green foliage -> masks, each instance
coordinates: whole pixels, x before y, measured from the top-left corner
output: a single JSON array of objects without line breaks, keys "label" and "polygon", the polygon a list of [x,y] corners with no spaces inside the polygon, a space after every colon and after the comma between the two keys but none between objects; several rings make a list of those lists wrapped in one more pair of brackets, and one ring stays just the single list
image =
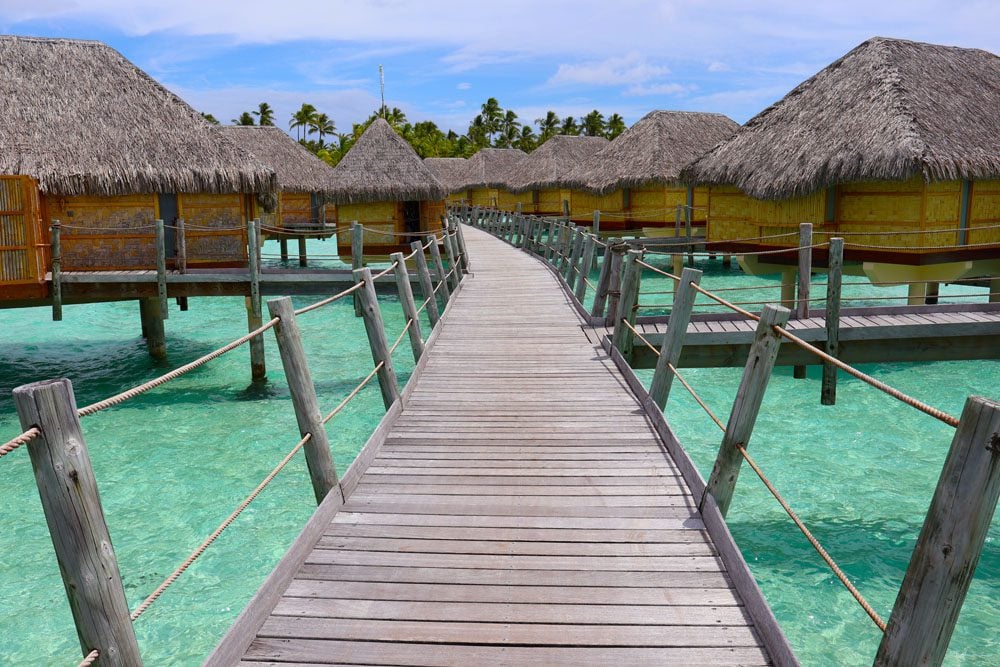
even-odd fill
[{"label": "green foliage", "polygon": [[258,118],[258,124],[261,126],[274,126],[274,112],[272,107],[266,102],[260,102],[257,110],[250,113]]},{"label": "green foliage", "polygon": [[255,121],[253,117],[250,112],[243,112],[238,118],[230,120],[233,125],[250,126],[255,125]]},{"label": "green foliage", "polygon": [[212,114],[208,113],[201,113],[201,115],[205,120],[211,124],[216,125],[220,125],[220,121]]}]

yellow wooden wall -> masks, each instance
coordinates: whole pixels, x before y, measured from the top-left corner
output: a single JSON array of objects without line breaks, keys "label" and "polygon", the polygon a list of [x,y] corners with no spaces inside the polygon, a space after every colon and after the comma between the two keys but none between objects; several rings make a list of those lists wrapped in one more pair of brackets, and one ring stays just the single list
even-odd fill
[{"label": "yellow wooden wall", "polygon": [[572,190],[570,201],[571,216],[575,219],[580,218],[588,218],[592,220],[594,210],[601,211],[602,221],[606,218],[615,219],[623,219],[623,190],[617,190],[605,195],[597,195],[583,190]]},{"label": "yellow wooden wall", "polygon": [[[343,204],[337,206],[336,216],[339,224],[345,230],[337,235],[338,243],[338,253],[342,259],[349,259],[351,255],[351,234],[348,228],[356,221],[365,226],[364,239],[365,255],[384,255],[397,251],[409,253],[408,238],[404,235],[403,202],[375,202],[373,203]],[[420,202],[420,231],[441,231],[441,216],[446,215],[446,200]]]},{"label": "yellow wooden wall", "polygon": [[282,192],[280,195],[280,226],[284,227],[297,226],[306,226],[312,224],[312,210],[310,193],[290,192]]},{"label": "yellow wooden wall", "polygon": [[659,223],[663,226],[670,226],[675,224],[677,205],[687,205],[687,188],[683,186],[659,185],[630,190],[630,220],[640,225],[651,226],[661,226],[648,223]]},{"label": "yellow wooden wall", "polygon": [[63,227],[61,237],[63,270],[119,270],[155,268],[156,259],[154,222],[159,214],[156,194],[113,197],[73,196],[69,197],[43,196],[43,204],[47,219],[43,223],[47,228],[53,220],[59,220]]},{"label": "yellow wooden wall", "polygon": [[972,182],[969,213],[969,223],[970,231],[968,237],[968,244],[1000,243],[1000,180],[986,180]]},{"label": "yellow wooden wall", "polygon": [[461,191],[455,192],[448,195],[446,201],[450,204],[462,204],[467,202],[469,198],[469,193],[466,189]]},{"label": "yellow wooden wall", "polygon": [[521,207],[522,214],[532,214],[536,212],[532,192],[528,191],[519,193],[515,193],[502,189],[497,191],[497,208],[506,211],[515,211],[519,203]]},{"label": "yellow wooden wall", "polygon": [[489,188],[473,188],[468,191],[469,204],[472,206],[487,207],[495,207],[498,199],[498,190]]},{"label": "yellow wooden wall", "polygon": [[180,193],[178,197],[178,214],[185,222],[185,232],[187,252],[187,262],[189,266],[208,266],[220,264],[244,264],[247,260],[247,245],[244,195],[240,193],[226,194],[196,194]]}]

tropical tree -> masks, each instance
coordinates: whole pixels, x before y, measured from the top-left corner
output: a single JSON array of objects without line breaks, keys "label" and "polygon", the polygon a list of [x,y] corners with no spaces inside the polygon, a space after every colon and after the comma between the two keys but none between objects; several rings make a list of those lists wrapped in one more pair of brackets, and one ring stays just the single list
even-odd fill
[{"label": "tropical tree", "polygon": [[621,134],[627,129],[624,120],[620,114],[615,113],[608,117],[606,125],[605,136],[610,140],[612,140]]},{"label": "tropical tree", "polygon": [[214,125],[220,125],[220,123],[214,115],[210,113],[201,113],[201,116],[208,122]]},{"label": "tropical tree", "polygon": [[272,107],[266,102],[261,102],[258,106],[258,110],[250,112],[258,118],[258,124],[262,126],[274,126],[274,112]]},{"label": "tropical tree", "polygon": [[238,118],[230,120],[233,125],[250,126],[256,125],[254,119],[250,112],[245,111]]},{"label": "tropical tree", "polygon": [[597,137],[598,136],[604,136],[606,131],[606,123],[602,113],[595,109],[586,115],[582,121],[582,133],[587,136]]},{"label": "tropical tree", "polygon": [[297,130],[297,137],[301,142],[305,137],[307,132],[314,117],[317,113],[317,109],[312,105],[304,102],[299,110],[293,113],[289,125],[289,129],[293,129]]},{"label": "tropical tree", "polygon": [[577,122],[573,116],[567,116],[562,121],[559,133],[565,135],[579,135],[581,129]]},{"label": "tropical tree", "polygon": [[308,134],[318,133],[319,137],[318,144],[321,149],[324,145],[324,136],[333,135],[336,131],[335,122],[325,113],[318,113],[313,116],[308,126]]},{"label": "tropical tree", "polygon": [[485,121],[483,115],[479,113],[471,122],[467,131],[467,137],[470,143],[477,149],[491,145]]},{"label": "tropical tree", "polygon": [[504,118],[504,112],[496,98],[490,97],[481,107],[481,115],[482,121],[488,140],[488,144],[492,144],[494,139],[493,135],[498,134],[502,130]]},{"label": "tropical tree", "polygon": [[539,127],[538,145],[542,144],[549,138],[559,132],[561,121],[556,112],[549,110],[544,118],[535,119],[535,124]]},{"label": "tropical tree", "polygon": [[538,146],[538,140],[530,125],[524,125],[521,129],[520,135],[514,145],[514,147],[526,152],[531,152]]}]

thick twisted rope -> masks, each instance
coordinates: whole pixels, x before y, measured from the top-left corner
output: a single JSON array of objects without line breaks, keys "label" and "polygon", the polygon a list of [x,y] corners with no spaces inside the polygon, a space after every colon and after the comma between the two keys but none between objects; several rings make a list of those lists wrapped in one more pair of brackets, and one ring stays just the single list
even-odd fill
[{"label": "thick twisted rope", "polygon": [[98,649],[94,649],[84,657],[82,661],[78,665],[78,667],[91,667],[96,661],[100,655],[100,651]]},{"label": "thick twisted rope", "polygon": [[392,346],[390,347],[389,352],[390,356],[395,351],[402,341],[411,327],[414,321],[413,319],[408,319],[406,324]]},{"label": "thick twisted rope", "polygon": [[296,316],[318,309],[341,299],[364,287],[365,283],[363,281],[359,281],[351,287],[337,294],[294,311]]},{"label": "thick twisted rope", "polygon": [[30,442],[42,433],[37,427],[33,427],[16,436],[0,447],[0,457],[5,456],[16,449]]},{"label": "thick twisted rope", "polygon": [[350,394],[346,397],[329,413],[322,420],[323,424],[327,423],[343,409],[370,381],[384,366],[386,362],[380,361],[374,368],[355,388]]},{"label": "thick twisted rope", "polygon": [[680,277],[674,274],[668,272],[652,265],[642,260],[637,259],[636,263],[643,267],[656,273],[676,281],[680,281]]}]

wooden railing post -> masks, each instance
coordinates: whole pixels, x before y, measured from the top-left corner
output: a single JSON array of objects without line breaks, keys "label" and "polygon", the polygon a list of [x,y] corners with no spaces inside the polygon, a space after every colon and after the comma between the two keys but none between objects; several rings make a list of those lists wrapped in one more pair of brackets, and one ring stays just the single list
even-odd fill
[{"label": "wooden railing post", "polygon": [[563,219],[567,225],[570,224],[570,209],[569,200],[565,199],[562,199],[562,213]]},{"label": "wooden railing post", "polygon": [[433,290],[433,285],[421,242],[415,241],[410,244],[411,250],[415,252],[414,256],[416,263],[418,278],[421,288],[422,297],[427,303],[426,308],[430,324],[432,328],[436,326],[440,316],[436,296]]},{"label": "wooden railing post", "polygon": [[62,321],[61,268],[61,224],[59,220],[53,220],[51,224],[51,285],[52,307],[52,317],[53,321]]},{"label": "wooden railing post", "polygon": [[694,267],[695,263],[694,250],[694,246],[691,240],[692,235],[691,214],[692,213],[690,208],[684,205],[685,219],[685,233],[687,241],[688,265],[690,267]]},{"label": "wooden railing post", "polygon": [[464,234],[461,223],[455,223],[454,228],[460,254],[460,261],[462,269],[465,273],[468,273],[470,269],[470,265],[467,247],[464,237]]},{"label": "wooden railing post", "polygon": [[[826,302],[825,321],[826,332],[825,351],[832,356],[837,357],[839,353],[839,325],[841,301],[843,257],[844,242],[843,238],[831,238],[829,249],[827,294]],[[837,369],[831,362],[824,362],[823,367],[821,395],[821,404],[826,405],[835,405],[836,401],[837,377]]]},{"label": "wooden railing post", "polygon": [[675,212],[675,238],[680,238],[680,231],[681,227],[682,217],[681,205],[677,205]]},{"label": "wooden railing post", "polygon": [[384,330],[384,326],[370,269],[366,267],[352,272],[355,279],[364,281],[365,287],[356,292],[361,295],[362,309],[362,314],[373,360],[376,365],[383,363],[377,374],[384,405],[387,410],[396,401],[400,399],[399,388]]},{"label": "wooden railing post", "polygon": [[535,219],[531,216],[524,216],[524,235],[521,247],[529,252],[534,252]]},{"label": "wooden railing post", "polygon": [[566,228],[566,233],[561,239],[561,252],[559,266],[560,273],[565,273],[570,262],[570,256],[573,243],[573,239],[576,232],[576,227],[573,223],[569,223]]},{"label": "wooden railing post", "polygon": [[395,263],[394,272],[397,284],[397,288],[403,313],[407,320],[412,322],[408,331],[409,339],[415,363],[418,361],[424,350],[424,345],[421,333],[419,316],[417,312],[407,269],[403,253],[399,252],[390,254],[390,260]]},{"label": "wooden railing post", "polygon": [[622,262],[627,249],[627,244],[622,241],[614,245],[609,247],[611,254],[607,286],[607,310],[606,321],[608,325],[613,325],[618,315],[621,292],[621,281],[622,277],[621,272]]},{"label": "wooden railing post", "polygon": [[448,281],[441,256],[436,236],[434,242],[430,244],[431,257],[438,280],[438,285],[443,304],[445,307],[450,299],[450,291],[448,285]]},{"label": "wooden railing post", "polygon": [[570,257],[566,267],[565,276],[569,289],[573,291],[575,286],[579,261],[583,246],[583,240],[584,234],[580,228],[574,228],[571,242]]},{"label": "wooden railing post", "polygon": [[600,317],[604,315],[606,306],[608,288],[610,280],[611,253],[611,247],[622,242],[620,238],[609,238],[605,247],[601,262],[601,268],[596,289],[595,298],[591,312],[592,317]]},{"label": "wooden railing post", "polygon": [[459,289],[462,276],[460,264],[458,264],[457,255],[455,248],[456,245],[454,235],[450,234],[444,229],[444,245],[448,257],[449,267],[449,277],[451,281],[452,289],[452,293],[456,293]]},{"label": "wooden railing post", "polygon": [[593,213],[593,220],[591,233],[595,235],[595,236],[599,236],[600,226],[600,211],[596,209]]},{"label": "wooden railing post", "polygon": [[300,267],[308,267],[307,246],[307,240],[305,236],[299,236],[297,241],[298,245],[298,262]]},{"label": "wooden railing post", "polygon": [[185,223],[183,219],[178,218],[175,223],[176,268],[182,274],[187,273],[187,257],[186,238]]},{"label": "wooden railing post", "polygon": [[96,481],[80,424],[72,383],[65,378],[23,385],[13,390],[13,399],[23,429],[38,427],[42,433],[27,445],[43,509],[84,656],[97,648],[101,665],[142,665],[141,659],[115,553],[103,513]]},{"label": "wooden railing post", "polygon": [[1000,403],[972,395],[967,400],[936,488],[874,662],[878,666],[940,665],[943,661],[965,597],[972,580],[1000,495]]},{"label": "wooden railing post", "polygon": [[705,493],[713,496],[724,518],[728,511],[742,464],[742,457],[738,450],[739,446],[747,448],[781,342],[781,337],[772,327],[785,325],[791,312],[782,306],[765,305],[755,333],[753,342],[717,458],[710,476]]},{"label": "wooden railing post", "polygon": [[575,290],[575,297],[582,305],[586,295],[588,278],[593,264],[596,246],[596,236],[593,234],[586,234],[581,254],[581,258]]},{"label": "wooden railing post", "polygon": [[551,218],[548,222],[546,243],[545,252],[545,259],[551,263],[555,248],[557,227],[556,221]]},{"label": "wooden railing post", "polygon": [[[813,228],[812,223],[800,223],[798,262],[797,298],[795,313],[796,319],[807,319],[809,312],[810,287],[812,268],[812,248]],[[793,378],[802,379],[806,377],[806,366],[793,366]]]},{"label": "wooden railing post", "polygon": [[267,301],[268,310],[272,318],[277,317],[280,321],[273,327],[284,372],[289,388],[300,436],[310,435],[310,440],[304,445],[304,453],[317,505],[321,503],[328,493],[337,486],[338,480],[311,373],[302,343],[300,331],[291,298],[284,297]]},{"label": "wooden railing post", "polygon": [[155,220],[156,229],[155,236],[156,266],[157,284],[157,294],[161,315],[164,320],[169,318],[168,301],[166,279],[166,252],[165,229],[163,220]]},{"label": "wooden railing post", "polygon": [[649,394],[661,411],[665,408],[675,375],[669,366],[677,367],[681,354],[688,326],[697,295],[693,286],[700,283],[702,271],[691,268],[684,268],[681,274],[680,284],[675,291],[666,331],[661,345],[660,354],[656,364]]},{"label": "wooden railing post", "polygon": [[624,276],[622,282],[618,316],[615,320],[612,340],[612,344],[623,356],[627,360],[631,360],[634,338],[634,333],[624,323],[634,326],[636,318],[638,301],[641,279],[641,267],[637,262],[642,256],[642,251],[629,249],[624,260]]},{"label": "wooden railing post", "polygon": [[[353,221],[351,230],[352,238],[351,249],[352,247],[352,269],[355,271],[363,267],[363,262],[364,228],[358,221]],[[356,317],[361,317],[361,301],[359,293],[355,292],[353,296],[354,309]]]},{"label": "wooden railing post", "polygon": [[[248,331],[252,331],[262,326],[263,318],[260,285],[260,267],[258,241],[259,237],[256,232],[260,224],[259,219],[248,221],[249,229],[248,237],[249,245],[249,253],[250,294],[247,298],[246,305],[248,321]],[[250,356],[251,372],[252,381],[263,381],[266,377],[266,366],[263,336],[257,336],[250,340],[248,344]]]}]

